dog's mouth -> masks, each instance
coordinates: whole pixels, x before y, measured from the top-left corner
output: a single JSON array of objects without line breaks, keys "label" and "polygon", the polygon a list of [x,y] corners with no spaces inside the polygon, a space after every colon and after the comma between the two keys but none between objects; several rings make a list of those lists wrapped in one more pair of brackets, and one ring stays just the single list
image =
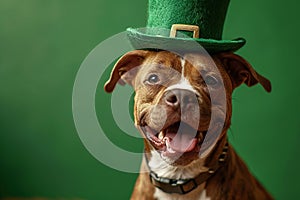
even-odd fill
[{"label": "dog's mouth", "polygon": [[159,151],[171,154],[179,153],[184,154],[182,153],[195,152],[199,152],[201,144],[202,144],[207,133],[207,131],[200,131],[195,129],[186,123],[178,121],[174,123],[166,128],[162,129],[161,131],[157,131],[146,125],[141,128],[147,138],[155,149]]}]

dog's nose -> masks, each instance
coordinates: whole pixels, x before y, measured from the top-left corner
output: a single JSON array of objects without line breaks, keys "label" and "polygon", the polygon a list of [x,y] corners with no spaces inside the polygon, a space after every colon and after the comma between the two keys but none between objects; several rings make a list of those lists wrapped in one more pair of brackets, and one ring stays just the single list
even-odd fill
[{"label": "dog's nose", "polygon": [[188,90],[182,89],[172,89],[174,90],[170,90],[165,93],[165,103],[169,106],[176,108],[181,106],[183,108],[187,108],[189,104],[190,105],[197,103],[198,103],[197,96],[194,92]]}]

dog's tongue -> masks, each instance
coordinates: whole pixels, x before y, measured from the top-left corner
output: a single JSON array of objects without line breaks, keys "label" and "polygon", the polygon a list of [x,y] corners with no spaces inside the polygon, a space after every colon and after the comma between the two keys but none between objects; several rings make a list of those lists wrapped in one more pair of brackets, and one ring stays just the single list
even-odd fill
[{"label": "dog's tongue", "polygon": [[195,137],[196,133],[192,134],[189,134],[177,131],[179,132],[175,133],[169,133],[171,132],[166,133],[165,138],[166,138],[167,146],[169,146],[170,149],[174,151],[183,153],[188,152],[193,150],[197,144],[197,140]]}]

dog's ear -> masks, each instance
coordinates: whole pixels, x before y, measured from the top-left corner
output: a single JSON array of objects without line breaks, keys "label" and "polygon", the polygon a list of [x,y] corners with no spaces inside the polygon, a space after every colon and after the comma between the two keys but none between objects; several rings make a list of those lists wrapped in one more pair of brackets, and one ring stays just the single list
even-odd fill
[{"label": "dog's ear", "polygon": [[269,92],[271,91],[271,85],[270,81],[266,78],[257,73],[252,67],[250,63],[249,63],[243,58],[242,57],[230,52],[225,52],[217,55],[217,56],[221,61],[226,70],[230,76],[232,80],[233,85],[233,89],[244,83],[249,87],[259,83],[263,86],[266,91]]},{"label": "dog's ear", "polygon": [[148,51],[142,50],[136,50],[129,52],[124,55],[118,60],[114,66],[109,79],[105,84],[104,86],[104,90],[109,93],[113,91],[117,83],[123,85],[126,83],[133,85],[134,78],[138,70],[140,65],[142,64],[145,59],[147,54],[148,54]]}]

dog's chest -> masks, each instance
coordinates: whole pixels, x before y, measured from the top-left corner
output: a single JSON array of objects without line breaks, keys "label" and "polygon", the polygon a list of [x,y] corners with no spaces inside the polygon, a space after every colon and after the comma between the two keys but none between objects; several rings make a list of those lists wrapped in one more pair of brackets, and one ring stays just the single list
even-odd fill
[{"label": "dog's chest", "polygon": [[[158,176],[173,179],[186,179],[193,178],[199,174],[208,170],[209,169],[204,166],[203,160],[198,160],[184,167],[175,167],[166,163],[160,156],[156,151],[151,151],[151,159],[150,159],[148,164],[152,171],[156,173]],[[185,199],[194,200],[210,200],[206,193],[205,187],[205,183],[201,184],[203,185],[200,185],[194,190],[185,195],[177,194],[172,194],[166,193],[161,190],[157,188],[155,190],[154,197],[158,200],[187,200]]]},{"label": "dog's chest", "polygon": [[[211,198],[207,196],[205,188],[203,191],[201,188],[197,189],[189,193],[184,195],[176,194],[169,194],[165,193],[162,191],[158,189],[155,190],[154,197],[158,200],[193,200],[211,200]],[[202,190],[200,193],[199,191],[200,189]]]}]

